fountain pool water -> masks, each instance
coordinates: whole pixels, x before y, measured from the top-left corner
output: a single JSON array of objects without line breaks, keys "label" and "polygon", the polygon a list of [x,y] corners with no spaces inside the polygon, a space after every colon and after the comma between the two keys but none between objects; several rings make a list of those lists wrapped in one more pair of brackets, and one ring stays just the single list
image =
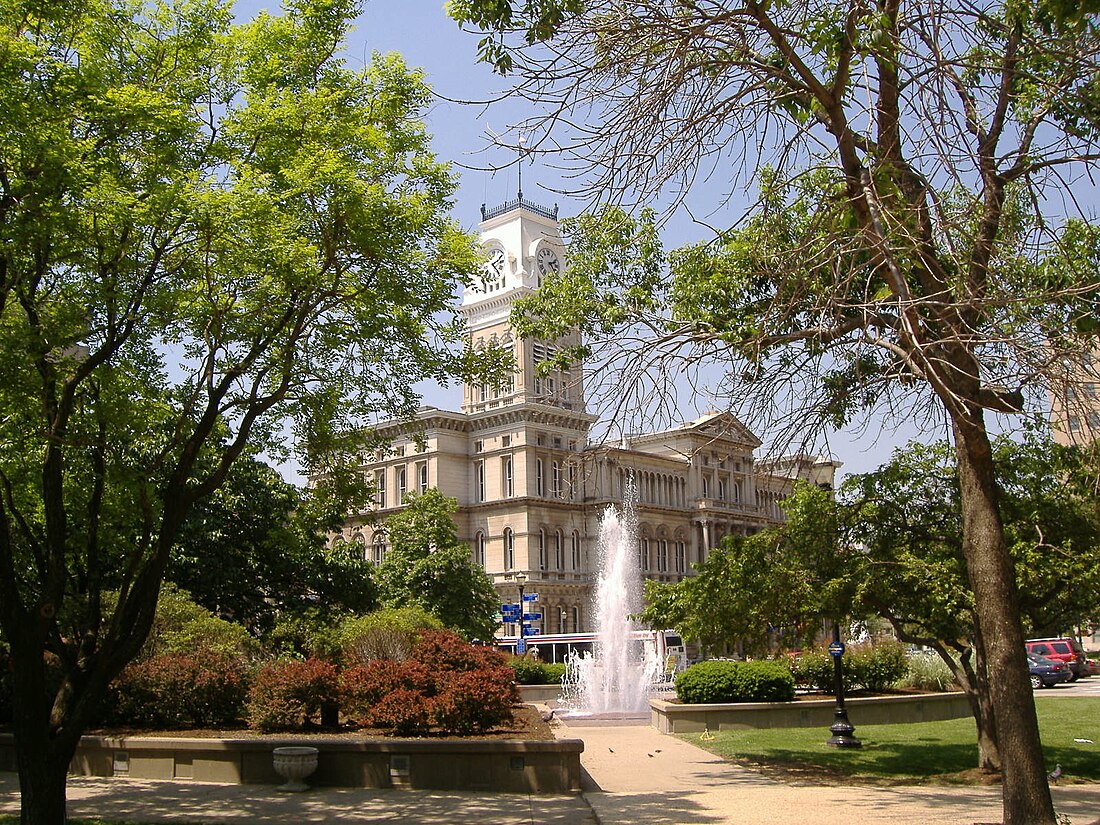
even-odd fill
[{"label": "fountain pool water", "polygon": [[606,717],[616,716],[648,715],[650,690],[661,670],[655,645],[645,643],[637,637],[645,635],[629,617],[641,610],[642,577],[637,562],[638,539],[632,494],[628,494],[621,508],[609,506],[601,518],[598,542],[599,571],[595,594],[594,615],[597,634],[593,654],[571,654],[567,659],[561,700],[565,714]]}]

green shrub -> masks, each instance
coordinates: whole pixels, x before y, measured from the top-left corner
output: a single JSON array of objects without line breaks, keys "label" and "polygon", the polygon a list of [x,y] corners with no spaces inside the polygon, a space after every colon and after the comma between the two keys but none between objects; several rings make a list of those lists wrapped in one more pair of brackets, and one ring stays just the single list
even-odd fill
[{"label": "green shrub", "polygon": [[909,667],[905,676],[896,683],[896,687],[922,690],[945,691],[957,688],[957,683],[953,674],[945,662],[939,656],[918,655],[909,658]]},{"label": "green shrub", "polygon": [[730,701],[744,701],[777,702],[793,700],[795,695],[794,679],[785,663],[772,661],[737,662],[736,683],[739,698]]},{"label": "green shrub", "polygon": [[[808,689],[833,692],[834,682],[834,668],[833,657],[823,648],[812,648],[804,651],[790,663],[790,669],[796,685]],[[845,671],[845,689],[851,689],[850,673]]]},{"label": "green shrub", "polygon": [[764,701],[791,701],[794,697],[794,680],[789,669],[783,663],[767,661],[737,662],[727,661],[705,661],[689,667],[677,676],[675,682],[677,696],[684,704],[701,704]]},{"label": "green shrub", "polygon": [[545,684],[561,684],[562,679],[565,675],[566,667],[564,663],[548,663],[543,665],[546,679]]},{"label": "green shrub", "polygon": [[265,638],[266,646],[280,657],[291,658],[310,658],[333,662],[339,661],[340,655],[339,624],[334,622],[329,615],[318,609],[312,607],[298,613],[288,613],[280,616],[271,632]]},{"label": "green shrub", "polygon": [[338,694],[338,679],[336,670],[331,664],[315,659],[302,661],[280,660],[263,666],[256,672],[247,698],[247,714],[249,727],[264,732],[302,729],[321,713],[322,706],[332,701]]},{"label": "green shrub", "polygon": [[508,659],[507,664],[513,670],[515,681],[521,685],[542,685],[559,684],[565,671],[565,665],[560,663],[554,664],[541,662],[532,658],[519,656],[513,656]]},{"label": "green shrub", "polygon": [[873,643],[863,643],[849,647],[850,657],[846,657],[845,665],[851,668],[853,682],[869,691],[880,692],[891,687],[906,675],[909,668],[909,658],[906,654],[904,646],[891,638]]},{"label": "green shrub", "polygon": [[339,644],[342,660],[347,667],[362,664],[378,659],[401,660],[409,656],[421,632],[432,629],[443,629],[443,623],[420,607],[410,606],[399,608],[378,610],[363,616],[354,617],[344,622],[339,631]]},{"label": "green shrub", "polygon": [[[860,688],[878,692],[889,688],[905,676],[909,666],[908,658],[902,645],[892,640],[886,640],[875,643],[861,643],[848,646],[842,659],[844,690],[848,691]],[[835,683],[833,658],[825,648],[815,648],[804,652],[790,666],[797,685],[830,693],[835,692]]]}]

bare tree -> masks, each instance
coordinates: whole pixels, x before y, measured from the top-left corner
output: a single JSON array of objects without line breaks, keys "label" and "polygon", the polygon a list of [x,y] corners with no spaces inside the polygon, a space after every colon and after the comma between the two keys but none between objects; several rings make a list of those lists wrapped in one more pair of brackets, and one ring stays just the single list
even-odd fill
[{"label": "bare tree", "polygon": [[976,600],[978,657],[998,677],[987,682],[1003,755],[1005,823],[1054,823],[1025,659],[1018,600],[998,506],[985,411],[1024,412],[1067,358],[1078,362],[1094,346],[1097,327],[1097,233],[1085,217],[1085,197],[1097,159],[1100,36],[1088,18],[1056,16],[1047,5],[948,0],[815,2],[688,0],[528,0],[521,4],[467,0],[451,7],[456,19],[486,30],[481,56],[516,77],[516,90],[548,113],[523,126],[533,151],[553,152],[597,200],[634,205],[661,194],[677,202],[702,178],[757,182],[761,195],[734,228],[663,259],[650,241],[653,225],[612,211],[576,222],[571,240],[582,247],[559,286],[525,308],[545,328],[581,322],[596,339],[622,328],[651,331],[644,345],[651,361],[663,348],[681,359],[715,354],[728,364],[731,388],[782,408],[797,423],[840,422],[885,402],[936,413],[948,420],[957,452],[966,561]]}]

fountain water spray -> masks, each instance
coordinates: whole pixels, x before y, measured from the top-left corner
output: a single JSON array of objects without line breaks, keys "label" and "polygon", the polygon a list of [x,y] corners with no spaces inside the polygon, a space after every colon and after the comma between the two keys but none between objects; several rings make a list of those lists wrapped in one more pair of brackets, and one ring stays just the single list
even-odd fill
[{"label": "fountain water spray", "polygon": [[593,654],[572,654],[566,658],[566,669],[561,700],[568,712],[579,715],[621,716],[647,714],[649,693],[661,669],[656,649],[631,636],[642,629],[628,618],[641,610],[642,578],[637,559],[638,535],[634,506],[635,488],[630,480],[622,507],[608,506],[601,519],[598,542],[599,571],[595,595],[594,611],[597,637]]}]

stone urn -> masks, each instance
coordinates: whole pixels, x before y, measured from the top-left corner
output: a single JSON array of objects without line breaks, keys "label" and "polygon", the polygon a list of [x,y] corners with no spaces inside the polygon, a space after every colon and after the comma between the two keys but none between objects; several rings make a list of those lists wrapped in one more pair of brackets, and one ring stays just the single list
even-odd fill
[{"label": "stone urn", "polygon": [[277,789],[286,792],[299,792],[308,790],[309,786],[303,781],[317,769],[319,752],[316,747],[302,746],[277,747],[273,751],[273,765],[276,772],[288,781]]}]

